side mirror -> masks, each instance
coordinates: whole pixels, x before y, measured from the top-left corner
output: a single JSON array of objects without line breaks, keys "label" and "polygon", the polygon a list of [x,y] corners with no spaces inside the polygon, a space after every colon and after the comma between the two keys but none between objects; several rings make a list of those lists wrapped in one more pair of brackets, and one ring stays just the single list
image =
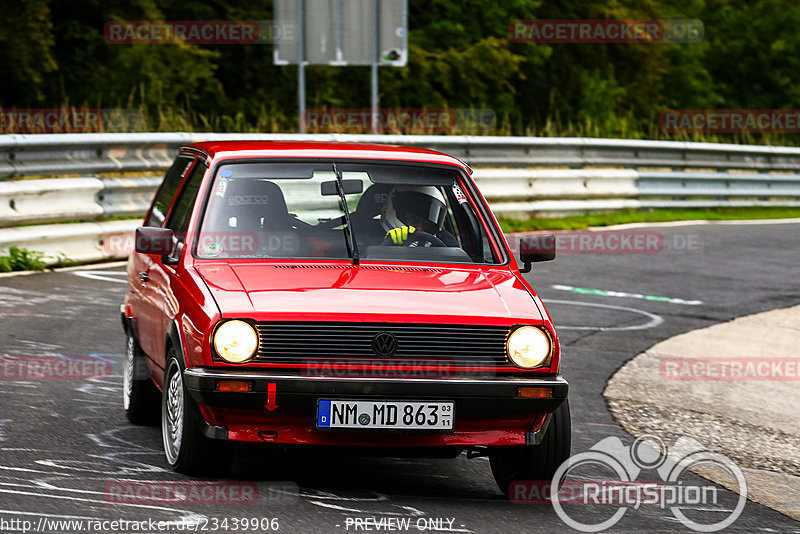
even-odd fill
[{"label": "side mirror", "polygon": [[[351,179],[346,179],[341,181],[345,195],[363,193],[363,183],[361,180]],[[324,196],[338,196],[338,192],[335,180],[321,182],[321,194]]]},{"label": "side mirror", "polygon": [[524,237],[520,239],[519,256],[523,266],[519,272],[526,273],[531,271],[531,263],[535,262],[550,261],[556,259],[556,240],[554,234],[543,234]]},{"label": "side mirror", "polygon": [[165,256],[170,255],[173,251],[173,242],[174,234],[172,230],[164,228],[154,227],[138,227],[135,232],[135,251],[138,253]]}]

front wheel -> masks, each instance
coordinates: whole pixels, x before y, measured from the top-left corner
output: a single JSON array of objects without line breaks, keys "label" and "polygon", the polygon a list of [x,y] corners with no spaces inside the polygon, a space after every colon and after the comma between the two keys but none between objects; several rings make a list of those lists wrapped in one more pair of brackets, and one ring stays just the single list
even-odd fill
[{"label": "front wheel", "polygon": [[123,372],[123,407],[130,423],[140,425],[154,425],[158,422],[159,404],[159,394],[150,377],[150,371],[144,356],[132,334],[128,333],[126,343],[126,355]]},{"label": "front wheel", "polygon": [[503,448],[489,453],[489,457],[491,469],[496,482],[503,493],[508,496],[510,483],[520,480],[550,481],[558,468],[570,456],[571,444],[571,421],[568,400],[565,399],[554,413],[541,443],[535,446],[522,446]]},{"label": "front wheel", "polygon": [[231,452],[230,443],[211,439],[201,434],[204,422],[197,406],[189,396],[182,379],[182,369],[175,350],[170,348],[162,398],[162,413],[161,417],[162,435],[165,454],[168,463],[173,470],[188,475],[196,475],[213,473],[222,474],[230,468]]}]

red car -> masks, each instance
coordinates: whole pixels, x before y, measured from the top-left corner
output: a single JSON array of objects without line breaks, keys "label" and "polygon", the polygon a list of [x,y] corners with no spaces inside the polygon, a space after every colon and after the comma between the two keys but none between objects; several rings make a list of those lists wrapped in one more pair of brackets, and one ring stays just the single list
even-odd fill
[{"label": "red car", "polygon": [[[497,483],[505,493],[514,479],[547,480],[569,454],[571,434],[566,382],[560,375],[560,345],[548,311],[522,276],[495,219],[471,177],[471,169],[456,158],[430,150],[384,145],[296,142],[206,142],[183,147],[165,177],[136,236],[136,250],[127,263],[129,289],[121,311],[127,343],[123,402],[129,421],[140,424],[160,420],[167,463],[178,472],[195,474],[227,463],[233,442],[378,449],[388,455],[451,456],[488,456]],[[519,254],[526,273],[532,262],[554,259],[556,251],[541,246]]]}]

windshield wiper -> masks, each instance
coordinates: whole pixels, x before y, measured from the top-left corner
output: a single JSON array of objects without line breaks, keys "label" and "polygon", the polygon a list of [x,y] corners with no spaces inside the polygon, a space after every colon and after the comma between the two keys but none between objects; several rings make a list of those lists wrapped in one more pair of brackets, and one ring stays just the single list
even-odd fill
[{"label": "windshield wiper", "polygon": [[359,265],[360,261],[359,252],[352,225],[349,209],[347,203],[343,184],[342,175],[338,170],[335,163],[332,163],[333,169],[336,179],[337,188],[342,204],[346,226],[346,234],[348,238],[348,247],[353,261],[353,265]]}]

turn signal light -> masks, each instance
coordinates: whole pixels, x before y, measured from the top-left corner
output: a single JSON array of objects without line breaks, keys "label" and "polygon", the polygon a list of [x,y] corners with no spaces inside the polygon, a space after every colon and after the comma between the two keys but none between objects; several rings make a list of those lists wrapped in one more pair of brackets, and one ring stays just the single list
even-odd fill
[{"label": "turn signal light", "polygon": [[237,392],[248,392],[253,391],[253,387],[254,385],[252,381],[226,380],[218,380],[216,384],[216,388],[218,391]]},{"label": "turn signal light", "polygon": [[517,387],[517,397],[530,398],[553,398],[553,389],[550,387]]}]

